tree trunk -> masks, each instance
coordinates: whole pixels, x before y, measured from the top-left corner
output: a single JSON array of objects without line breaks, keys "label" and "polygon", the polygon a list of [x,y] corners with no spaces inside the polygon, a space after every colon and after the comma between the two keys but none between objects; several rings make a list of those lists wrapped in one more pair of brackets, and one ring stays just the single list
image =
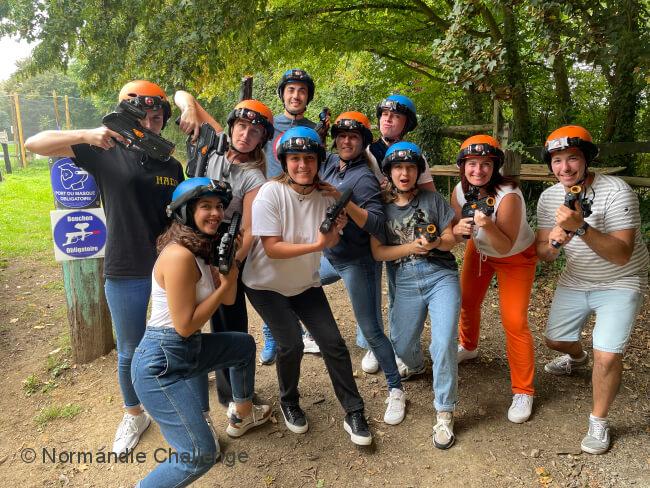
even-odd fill
[{"label": "tree trunk", "polygon": [[544,18],[544,22],[548,31],[550,43],[550,52],[553,57],[552,70],[554,80],[557,109],[560,124],[568,124],[572,122],[575,116],[574,106],[571,95],[566,66],[566,60],[561,45],[561,41],[558,26],[560,15],[558,7],[545,11]]},{"label": "tree trunk", "polygon": [[464,120],[464,123],[471,124],[481,124],[485,122],[484,102],[483,104],[484,95],[480,94],[473,86],[464,91],[468,106],[467,120]]},{"label": "tree trunk", "polygon": [[503,42],[505,49],[505,70],[506,78],[511,88],[511,100],[513,111],[513,121],[514,123],[512,139],[527,144],[531,143],[531,126],[527,91],[518,50],[519,46],[517,34],[517,26],[512,4],[507,4],[503,6],[504,21],[503,36]]}]

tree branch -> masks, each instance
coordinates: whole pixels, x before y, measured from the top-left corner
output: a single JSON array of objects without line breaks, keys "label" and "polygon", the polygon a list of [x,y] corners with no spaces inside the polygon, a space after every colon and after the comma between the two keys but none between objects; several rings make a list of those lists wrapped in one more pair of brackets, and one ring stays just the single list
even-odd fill
[{"label": "tree branch", "polygon": [[447,30],[451,25],[446,21],[440,17],[422,0],[412,0],[414,4],[420,7],[419,10],[426,15],[429,20],[435,25],[439,27],[443,31]]},{"label": "tree branch", "polygon": [[398,57],[389,53],[381,52],[375,49],[370,48],[364,50],[368,52],[390,60],[398,63],[423,75],[433,81],[436,81],[447,84],[448,80],[441,78],[435,76],[430,73],[421,67],[426,65],[414,60],[405,60]]},{"label": "tree branch", "polygon": [[490,11],[485,5],[486,4],[480,3],[479,9],[481,13],[483,18],[487,24],[491,35],[494,40],[499,41],[503,39],[502,34],[496,21],[496,20]]},{"label": "tree branch", "polygon": [[271,23],[277,21],[286,20],[298,17],[306,17],[329,13],[341,13],[368,10],[383,10],[390,9],[400,11],[420,12],[421,10],[413,6],[403,5],[392,3],[380,3],[374,4],[353,5],[345,7],[325,7],[307,11],[293,11],[289,12],[281,11],[276,15],[271,15],[265,18],[261,19],[261,23]]}]

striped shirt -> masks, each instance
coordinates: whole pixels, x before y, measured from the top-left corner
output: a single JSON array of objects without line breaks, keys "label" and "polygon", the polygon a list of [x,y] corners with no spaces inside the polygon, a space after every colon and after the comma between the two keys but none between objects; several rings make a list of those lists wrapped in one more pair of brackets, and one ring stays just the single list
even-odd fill
[{"label": "striped shirt", "polygon": [[[574,236],[564,248],[566,256],[566,265],[557,285],[583,291],[609,289],[630,289],[640,292],[644,291],[648,283],[648,253],[640,231],[641,223],[638,198],[629,185],[619,178],[596,173],[592,184],[586,191],[587,198],[593,198],[592,214],[584,220],[592,227],[603,233],[608,233],[632,228],[636,229],[633,253],[628,263],[621,266],[612,263],[599,256],[578,236]],[[555,212],[564,202],[565,190],[562,184],[557,183],[543,192],[538,202],[537,211],[538,228],[549,229],[555,227]]]}]

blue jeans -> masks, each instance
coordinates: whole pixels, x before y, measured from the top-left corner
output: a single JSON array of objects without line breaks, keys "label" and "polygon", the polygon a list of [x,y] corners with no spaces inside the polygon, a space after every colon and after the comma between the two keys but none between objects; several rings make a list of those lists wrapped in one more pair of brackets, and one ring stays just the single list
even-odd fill
[{"label": "blue jeans", "polygon": [[353,262],[333,265],[325,256],[321,257],[320,272],[321,282],[324,286],[342,278],[348,292],[358,326],[357,337],[360,335],[359,330],[376,357],[386,377],[389,388],[401,388],[401,381],[395,360],[395,355],[390,341],[384,333],[381,309],[381,262],[377,262],[370,256]]},{"label": "blue jeans", "polygon": [[204,474],[215,464],[219,453],[210,428],[204,417],[202,401],[193,380],[206,378],[209,371],[229,367],[234,400],[239,403],[251,400],[253,396],[255,367],[255,345],[253,337],[245,333],[229,332],[206,334],[196,333],[185,339],[172,328],[159,328],[147,328],[143,338],[133,357],[132,368],[133,385],[147,411],[158,424],[166,440],[179,455],[162,462],[137,485],[143,488],[179,487],[187,486]]},{"label": "blue jeans", "polygon": [[437,411],[453,411],[457,400],[457,349],[458,323],[460,304],[460,285],[457,271],[441,267],[424,259],[415,259],[396,266],[394,303],[390,314],[390,332],[395,352],[409,368],[417,369],[423,366],[423,357],[420,345],[420,339],[428,310],[431,323],[431,343],[429,349],[433,364],[434,405]]},{"label": "blue jeans", "polygon": [[116,341],[118,360],[117,364],[118,380],[125,406],[132,407],[139,405],[140,401],[132,385],[131,374],[131,363],[134,352],[145,332],[147,308],[151,292],[151,278],[106,277],[105,284],[105,294],[111,315]]}]

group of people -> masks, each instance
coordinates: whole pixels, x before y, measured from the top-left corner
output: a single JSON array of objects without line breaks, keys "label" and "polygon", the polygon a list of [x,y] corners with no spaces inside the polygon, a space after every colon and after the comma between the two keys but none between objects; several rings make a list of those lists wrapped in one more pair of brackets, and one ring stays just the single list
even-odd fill
[{"label": "group of people", "polygon": [[[321,353],[335,393],[345,413],[343,427],[355,445],[370,445],[373,439],[354,377],[350,355],[322,287],[342,278],[357,322],[357,344],[367,350],[360,367],[370,375],[383,370],[387,391],[384,423],[398,425],[407,413],[403,382],[426,371],[420,341],[427,313],[430,320],[434,408],[433,445],[444,450],[454,445],[454,412],[457,402],[458,364],[478,356],[481,305],[492,278],[496,274],[513,395],[507,418],[514,423],[526,422],[532,413],[534,393],[534,344],[526,317],[538,259],[554,261],[564,248],[567,263],[556,290],[545,333],[547,346],[562,353],[543,368],[550,374],[563,375],[588,364],[588,355],[580,343],[582,329],[592,312],[597,316],[593,336],[593,406],[582,450],[599,455],[610,447],[608,412],[621,382],[622,358],[647,284],[648,254],[641,235],[638,198],[622,179],[589,171],[598,150],[585,128],[567,125],[551,133],[545,144],[543,157],[558,183],[544,191],[537,205],[537,233],[528,224],[525,201],[516,181],[500,173],[505,158],[497,140],[487,135],[472,136],[462,144],[457,158],[460,180],[448,202],[435,190],[425,157],[417,145],[402,139],[418,125],[415,104],[404,95],[390,95],[376,106],[380,138],[374,141],[369,118],[357,111],[348,111],[317,126],[303,116],[315,92],[314,81],[303,69],[285,71],[277,89],[285,111],[277,117],[260,100],[243,100],[229,113],[225,130],[188,92],[178,91],[173,99],[181,111],[179,128],[195,139],[203,122],[228,133],[229,147],[225,154],[210,153],[206,175],[184,179],[182,166],[174,159],[163,162],[124,147],[122,137],[104,126],[92,130],[44,131],[25,142],[30,151],[45,155],[68,156],[97,179],[107,220],[105,290],[115,330],[118,354],[118,377],[126,411],[115,436],[114,452],[132,450],[154,418],[168,443],[186,457],[157,466],[137,486],[185,486],[206,473],[219,457],[218,439],[209,411],[208,372],[216,371],[217,399],[228,411],[227,435],[236,438],[269,420],[272,408],[257,401],[254,392],[256,345],[248,330],[245,296],[264,321],[261,364],[276,363],[281,414],[289,431],[306,434],[310,424],[299,400],[300,363],[307,348]],[[118,97],[146,110],[142,126],[158,134],[171,117],[171,105],[160,86],[143,80],[127,83]],[[220,238],[220,226],[237,212],[243,216],[235,263],[226,275],[214,267],[214,245]],[[352,198],[327,231],[319,230],[328,209],[348,189]],[[386,262],[390,324],[386,335],[381,311],[382,262]],[[460,275],[452,247],[466,242]],[[328,131],[332,138],[332,153],[325,150]],[[575,204],[569,206],[565,195],[575,195]],[[210,320],[212,333],[200,330]]]}]

